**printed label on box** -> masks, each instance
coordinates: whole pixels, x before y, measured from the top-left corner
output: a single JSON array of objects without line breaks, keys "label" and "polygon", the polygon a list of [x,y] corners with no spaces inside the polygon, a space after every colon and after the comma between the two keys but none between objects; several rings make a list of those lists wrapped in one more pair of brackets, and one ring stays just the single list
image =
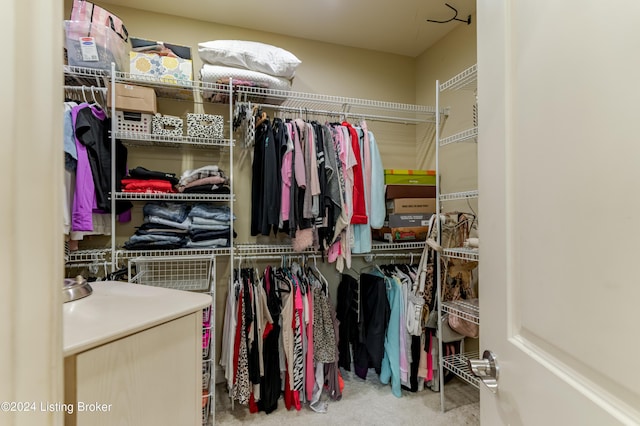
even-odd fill
[{"label": "printed label on box", "polygon": [[94,37],[81,37],[80,40],[81,51],[83,60],[88,62],[93,61],[98,61],[99,59],[96,45]]}]

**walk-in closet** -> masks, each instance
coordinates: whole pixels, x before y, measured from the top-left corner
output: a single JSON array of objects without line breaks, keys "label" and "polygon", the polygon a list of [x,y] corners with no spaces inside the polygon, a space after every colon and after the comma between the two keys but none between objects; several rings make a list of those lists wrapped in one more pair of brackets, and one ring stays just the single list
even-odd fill
[{"label": "walk-in closet", "polygon": [[[477,422],[478,391],[466,387],[444,360],[464,354],[464,335],[456,333],[441,315],[441,299],[436,293],[444,285],[436,277],[440,253],[426,244],[443,245],[434,212],[438,211],[440,176],[433,156],[440,135],[455,130],[449,121],[450,107],[427,91],[417,92],[416,81],[425,81],[415,59],[426,52],[388,53],[221,25],[113,4],[95,5],[81,0],[66,3],[70,18],[64,22],[67,63],[64,67],[66,121],[75,140],[64,145],[67,171],[65,268],[69,277],[82,275],[90,284],[116,281],[210,296],[211,303],[202,310],[202,424],[223,423],[239,417],[280,423],[285,415],[319,415],[352,410],[353,389],[368,384],[384,397],[405,398],[415,403],[431,398],[435,402],[448,386],[463,393],[446,407],[443,399],[436,413],[441,416],[461,416]],[[425,23],[443,34],[458,30],[468,45],[462,61],[470,65],[475,59],[475,26]],[[475,221],[446,246],[461,250]],[[83,36],[93,36],[98,61],[89,57]],[[116,24],[104,31],[98,21],[103,14]],[[86,131],[80,118],[86,116],[99,123]],[[457,300],[475,297],[476,292],[456,293]],[[207,39],[210,30],[223,31],[216,39]],[[477,263],[465,262],[471,278]],[[450,340],[440,339],[444,323]],[[99,203],[91,209],[92,188]],[[78,412],[74,420],[89,421]],[[103,138],[94,144],[87,135]],[[473,13],[471,2],[463,6]]]},{"label": "walk-in closet", "polygon": [[[633,302],[639,296],[628,269],[633,251],[637,146],[632,137],[637,90],[623,77],[638,69],[633,44],[638,5],[630,0],[606,4],[542,1],[373,1],[297,3],[284,0],[258,5],[247,2],[75,0],[20,2],[8,0],[0,29],[7,46],[2,99],[8,130],[0,161],[6,174],[2,264],[7,280],[0,288],[2,358],[0,423],[49,425],[430,424],[639,424],[637,379],[630,369]],[[613,196],[608,203],[594,203],[602,192]]]}]

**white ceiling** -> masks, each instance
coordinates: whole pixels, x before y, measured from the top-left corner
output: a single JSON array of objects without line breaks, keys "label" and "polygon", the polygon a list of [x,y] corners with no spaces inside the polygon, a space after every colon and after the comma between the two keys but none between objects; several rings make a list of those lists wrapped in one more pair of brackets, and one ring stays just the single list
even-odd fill
[{"label": "white ceiling", "polygon": [[[431,23],[425,20],[446,20],[454,17],[454,11],[445,5],[445,0],[268,0],[261,2],[253,0],[134,0],[106,0],[110,3],[128,7],[269,32],[307,39],[416,57],[458,25],[467,25],[463,22],[453,21],[445,24]],[[466,20],[468,15],[475,14],[475,0],[446,0],[452,6],[458,10],[458,19]]]}]

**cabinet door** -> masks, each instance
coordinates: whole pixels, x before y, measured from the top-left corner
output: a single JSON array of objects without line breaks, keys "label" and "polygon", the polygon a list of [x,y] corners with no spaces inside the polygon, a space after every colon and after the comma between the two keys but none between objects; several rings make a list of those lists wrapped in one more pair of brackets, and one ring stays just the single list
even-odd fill
[{"label": "cabinet door", "polygon": [[[201,313],[199,312],[166,323],[77,355],[75,359],[76,384],[74,416],[77,426],[122,425],[202,425],[202,380]],[[72,419],[66,424],[74,424]]]}]

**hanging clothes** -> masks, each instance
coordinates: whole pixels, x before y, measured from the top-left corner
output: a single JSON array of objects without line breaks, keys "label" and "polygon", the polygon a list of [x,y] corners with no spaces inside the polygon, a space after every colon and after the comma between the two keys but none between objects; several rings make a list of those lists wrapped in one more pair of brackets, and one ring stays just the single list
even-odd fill
[{"label": "hanging clothes", "polygon": [[280,301],[274,278],[274,272],[270,266],[265,270],[263,283],[268,309],[272,320],[270,331],[265,330],[266,334],[263,345],[263,357],[264,373],[261,379],[260,388],[260,399],[258,402],[258,409],[268,414],[276,410],[280,394],[281,384],[279,353],[280,325],[278,319],[281,313],[281,308]]},{"label": "hanging clothes", "polygon": [[360,344],[354,348],[354,358],[355,372],[360,378],[365,379],[369,368],[374,368],[379,374],[384,354],[384,341],[390,314],[389,304],[387,300],[385,278],[377,274],[365,273],[360,275],[361,308],[362,322]]},{"label": "hanging clothes", "polygon": [[276,143],[271,122],[267,119],[256,127],[256,141],[254,145],[254,155],[252,169],[253,174],[251,200],[252,198],[251,235],[270,235],[271,231],[276,231],[279,223],[280,201],[280,174],[278,154],[279,147]]},{"label": "hanging clothes", "polygon": [[[82,104],[76,109],[75,128],[76,136],[79,142],[85,147],[89,161],[94,184],[97,209],[107,212],[111,212],[111,204],[109,196],[111,189],[111,140],[109,135],[110,121],[104,110],[94,105]],[[126,173],[127,150],[120,140],[115,141],[116,174],[115,179],[117,192],[121,189],[119,183]],[[121,213],[131,208],[131,202],[117,202],[115,213]]]},{"label": "hanging clothes", "polygon": [[342,124],[347,130],[355,160],[353,167],[353,214],[351,220],[351,224],[368,224],[368,219],[366,211],[364,183],[362,159],[359,140],[357,132],[351,124],[345,121]]},{"label": "hanging clothes", "polygon": [[[234,286],[229,290],[225,319],[221,360],[231,398],[249,406],[251,412],[264,411],[271,414],[277,407],[284,378],[284,399],[286,408],[300,410],[307,402],[314,411],[326,412],[326,404],[319,399],[325,388],[325,376],[329,371],[336,384],[340,381],[339,371],[330,366],[337,366],[337,324],[334,320],[326,286],[314,272],[294,262],[290,268],[265,268],[262,279],[256,270],[246,268],[234,271]],[[332,398],[339,398],[341,391],[328,386]]]},{"label": "hanging clothes", "polygon": [[260,120],[258,117],[253,147],[251,235],[268,235],[279,232],[288,233],[295,251],[303,251],[309,248],[328,253],[330,262],[335,262],[339,271],[351,267],[351,253],[369,253],[372,247],[371,226],[378,228],[383,225],[386,212],[384,200],[384,175],[380,156],[373,133],[369,131],[364,121],[355,126],[347,122],[322,124],[315,121],[308,122],[300,118],[284,121],[279,118]]}]

